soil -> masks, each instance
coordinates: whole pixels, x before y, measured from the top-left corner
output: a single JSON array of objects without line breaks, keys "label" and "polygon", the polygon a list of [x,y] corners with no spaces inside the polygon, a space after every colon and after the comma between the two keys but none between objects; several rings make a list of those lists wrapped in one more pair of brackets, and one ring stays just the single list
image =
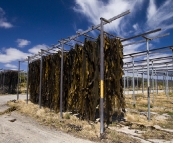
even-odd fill
[{"label": "soil", "polygon": [[[17,113],[19,112],[14,111],[13,112],[0,115],[0,142],[7,143],[38,143],[36,142],[43,143],[81,143],[79,142],[86,143],[92,143],[91,141],[80,139],[57,130],[54,128],[47,127],[39,124],[39,123],[35,121],[31,118],[27,116]],[[6,95],[4,96],[0,96],[0,107],[1,111],[0,112],[2,112],[8,108],[7,104],[6,106],[7,101],[16,99],[16,96],[14,95]],[[25,99],[26,97],[26,95],[22,95],[21,94],[20,99]]]}]

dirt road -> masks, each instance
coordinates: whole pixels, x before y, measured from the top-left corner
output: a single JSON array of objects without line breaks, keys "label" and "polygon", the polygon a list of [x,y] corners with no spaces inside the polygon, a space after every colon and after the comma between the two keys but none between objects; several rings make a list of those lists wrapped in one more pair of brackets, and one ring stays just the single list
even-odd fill
[{"label": "dirt road", "polygon": [[[10,114],[8,114],[0,115],[0,143],[81,143],[79,142],[86,143],[91,143],[93,142],[89,141],[83,139],[80,139],[62,132],[55,129],[40,125],[39,123],[35,121],[31,118],[20,114],[14,111]],[[8,96],[0,96],[0,112],[1,112],[9,107],[5,105],[7,101],[11,100],[16,99],[16,96],[12,95]],[[24,96],[20,96],[20,99],[24,99],[26,98],[25,94]]]}]

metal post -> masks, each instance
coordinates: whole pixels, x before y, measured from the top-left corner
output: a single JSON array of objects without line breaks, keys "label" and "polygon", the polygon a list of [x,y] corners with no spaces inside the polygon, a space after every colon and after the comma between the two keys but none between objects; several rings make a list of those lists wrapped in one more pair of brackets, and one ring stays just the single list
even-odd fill
[{"label": "metal post", "polygon": [[[172,68],[173,66],[173,48],[172,50]],[[172,93],[173,91],[173,81],[172,83]],[[171,77],[171,82],[172,80],[172,75]]]},{"label": "metal post", "polygon": [[154,79],[153,66],[153,60],[152,62],[152,94],[153,98],[152,101],[154,104]]},{"label": "metal post", "polygon": [[5,70],[4,70],[3,83],[3,92],[4,94],[4,90],[5,78]]},{"label": "metal post", "polygon": [[128,76],[128,63],[127,66],[127,84],[128,96],[129,94],[129,89]]},{"label": "metal post", "polygon": [[165,86],[165,94],[167,94],[166,91],[167,93],[166,88],[167,88],[166,75],[166,71],[165,73],[164,80],[165,84],[164,82]]},{"label": "metal post", "polygon": [[100,18],[101,22],[101,28],[100,43],[101,41],[100,46],[100,133],[101,135],[104,131],[104,106],[103,108],[104,100],[104,37],[103,33],[104,29],[103,24],[103,20],[104,19]]},{"label": "metal post", "polygon": [[[126,83],[125,78],[125,74],[124,75],[124,96],[125,94],[125,81]],[[125,70],[124,72],[125,73]]]},{"label": "metal post", "polygon": [[1,76],[2,73],[0,69],[0,76],[1,74],[0,83],[0,89],[1,91],[1,86],[2,84],[1,82],[2,78],[2,74]]},{"label": "metal post", "polygon": [[26,100],[27,105],[28,103],[28,94],[29,82],[28,84],[29,80],[29,65],[30,57],[28,55],[28,59],[27,72],[27,87]]},{"label": "metal post", "polygon": [[168,63],[167,65],[167,69],[166,82],[166,92],[167,98],[169,98],[168,87]]},{"label": "metal post", "polygon": [[19,86],[20,82],[19,78],[20,74],[20,61],[18,61],[18,78],[17,91],[17,100],[19,100]]},{"label": "metal post", "polygon": [[172,79],[172,74],[171,77],[171,81],[172,91],[173,93],[173,85],[172,82],[173,84]]},{"label": "metal post", "polygon": [[170,77],[168,73],[168,93],[170,93]]},{"label": "metal post", "polygon": [[162,88],[163,92],[165,90],[164,85],[164,74],[166,73],[163,73],[163,79]]},{"label": "metal post", "polygon": [[142,67],[142,91],[144,97],[144,76],[143,65]]},{"label": "metal post", "polygon": [[155,73],[157,77],[156,80],[156,92],[158,96],[158,74],[157,74],[155,69]]},{"label": "metal post", "polygon": [[132,96],[134,103],[132,104],[135,104],[135,97],[134,84],[134,57],[132,57],[133,67],[133,98]]},{"label": "metal post", "polygon": [[41,54],[40,61],[40,81],[39,94],[39,108],[41,108],[41,101],[42,87],[42,63],[43,57],[42,59],[43,54],[42,56],[43,52],[43,50],[41,48],[41,51],[40,56]]},{"label": "metal post", "polygon": [[137,71],[137,95],[138,93],[138,69]]},{"label": "metal post", "polygon": [[146,43],[147,53],[147,84],[148,88],[147,86],[148,101],[148,121],[150,121],[150,87],[149,74],[149,50],[148,43],[148,39],[146,39]]},{"label": "metal post", "polygon": [[1,77],[0,84],[0,89],[2,90],[3,77],[3,72],[1,71],[0,70],[1,74],[0,72]]},{"label": "metal post", "polygon": [[62,101],[63,87],[63,65],[64,51],[64,42],[65,41],[61,42],[62,46],[61,51],[61,75],[60,88],[60,118],[61,120],[63,116],[62,113]]}]

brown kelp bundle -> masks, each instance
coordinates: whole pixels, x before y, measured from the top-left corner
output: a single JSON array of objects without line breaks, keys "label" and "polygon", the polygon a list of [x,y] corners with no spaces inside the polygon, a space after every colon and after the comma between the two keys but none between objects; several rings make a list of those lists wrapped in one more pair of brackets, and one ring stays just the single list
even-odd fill
[{"label": "brown kelp bundle", "polygon": [[[81,119],[95,120],[96,116],[97,109],[99,109],[100,91],[100,42],[99,37],[97,41],[90,41],[86,39],[83,46],[76,44],[74,48],[69,51],[64,53],[64,58],[63,81],[63,111],[79,112]],[[123,86],[122,77],[123,73],[122,69],[123,65],[123,48],[119,39],[111,39],[105,36],[104,55],[104,61],[105,69],[104,80],[105,82],[104,87],[105,103],[104,101],[105,120],[108,122],[112,121],[112,117],[116,108],[119,112],[123,108],[125,108],[125,100],[123,94]],[[61,64],[60,66],[61,58],[61,52],[46,56],[43,57],[42,79],[42,105],[49,107],[57,111],[59,110],[60,88],[60,78]],[[32,102],[38,103],[39,88],[40,76],[40,61],[38,60],[30,63],[29,68],[29,79],[30,97]]]},{"label": "brown kelp bundle", "polygon": [[0,74],[0,91],[1,93],[14,94],[17,92],[18,76],[18,71],[6,70],[5,71],[1,71]]}]

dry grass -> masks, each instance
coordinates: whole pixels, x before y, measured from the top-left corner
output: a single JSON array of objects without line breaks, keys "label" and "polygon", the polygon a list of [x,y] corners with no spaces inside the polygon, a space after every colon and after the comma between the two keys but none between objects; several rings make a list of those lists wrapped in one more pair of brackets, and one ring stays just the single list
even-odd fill
[{"label": "dry grass", "polygon": [[[38,105],[32,104],[34,103],[29,102],[28,105],[23,101],[18,100],[16,103],[12,102],[8,102],[8,103],[11,107],[15,107],[18,111],[24,114],[34,118],[42,124],[53,127],[57,128],[62,131],[67,132],[76,136],[89,139],[93,141],[104,142],[123,142],[121,143],[128,142],[141,142],[138,140],[134,139],[127,135],[122,133],[118,133],[117,131],[106,128],[105,132],[101,137],[100,134],[100,123],[89,122],[82,120],[80,120],[75,116],[70,113],[67,112],[62,114],[64,118],[60,121],[59,114],[60,113],[56,113],[47,108],[45,108],[39,109]],[[148,102],[145,94],[144,96],[141,94],[136,95],[136,100],[135,105],[136,106],[132,105],[133,101],[131,98],[126,99],[127,103],[126,106],[129,110],[126,112],[125,116],[126,120],[133,124],[137,128],[138,125],[144,125],[145,127],[145,131],[142,135],[144,139],[153,138],[161,139],[165,139],[168,140],[173,138],[173,135],[162,131],[148,129],[147,127],[157,125],[159,125],[164,128],[169,129],[173,129],[173,95],[171,92],[170,95],[170,99],[167,99],[166,95],[164,94],[159,93],[159,95],[155,95],[154,103],[152,103],[152,94],[151,97],[151,108],[151,112],[156,112],[156,115],[151,113],[151,120],[149,121],[147,120],[147,116],[144,115],[147,114],[148,109],[148,105],[147,104]],[[159,115],[165,114],[163,113],[167,113],[171,118],[166,119],[162,120],[156,120],[154,116]],[[145,114],[140,115],[140,112],[144,112]],[[112,124],[112,126],[116,126],[118,124]]]},{"label": "dry grass", "polygon": [[143,139],[160,139],[169,140],[173,139],[173,135],[170,133],[156,130],[149,130],[149,129],[143,134],[141,135],[145,138]]},{"label": "dry grass", "polygon": [[[120,133],[119,133],[115,131],[110,131],[107,127],[104,134],[104,135],[100,137],[100,123],[89,122],[82,120],[79,119],[75,116],[67,112],[62,114],[64,118],[61,121],[59,113],[56,113],[52,111],[51,112],[49,108],[43,108],[39,109],[38,105],[34,104],[30,102],[27,105],[25,101],[20,100],[16,102],[8,102],[8,105],[17,109],[17,111],[21,113],[29,116],[36,119],[41,124],[42,124],[53,127],[58,128],[58,129],[71,134],[75,135],[75,136],[87,139],[94,141],[101,142],[110,142],[108,143],[115,142],[139,142],[138,140],[131,138],[127,135]],[[120,137],[123,136],[123,138]]]},{"label": "dry grass", "polygon": [[[153,97],[152,93],[150,97],[151,108],[150,109],[151,113],[154,112],[151,115],[151,119],[149,122],[147,119],[148,106],[148,102],[147,95],[144,95],[145,98],[144,98],[140,95],[136,95],[136,103],[134,107],[132,104],[133,100],[128,98],[128,102],[126,105],[129,110],[128,111],[125,116],[125,117],[129,122],[139,124],[147,126],[145,127],[151,126],[158,125],[166,129],[173,129],[173,93],[169,93],[170,97],[168,99],[164,93],[159,93],[157,96],[155,93],[154,98],[154,102],[152,102]],[[173,139],[173,134],[168,133],[163,131],[155,130],[149,130],[146,128],[147,129],[145,133],[144,132],[143,137],[147,139],[150,138],[160,139],[164,139],[168,140]],[[167,114],[169,117],[166,119],[162,119],[158,120],[157,117],[163,114]],[[143,112],[143,114],[139,114],[142,112]]]}]

